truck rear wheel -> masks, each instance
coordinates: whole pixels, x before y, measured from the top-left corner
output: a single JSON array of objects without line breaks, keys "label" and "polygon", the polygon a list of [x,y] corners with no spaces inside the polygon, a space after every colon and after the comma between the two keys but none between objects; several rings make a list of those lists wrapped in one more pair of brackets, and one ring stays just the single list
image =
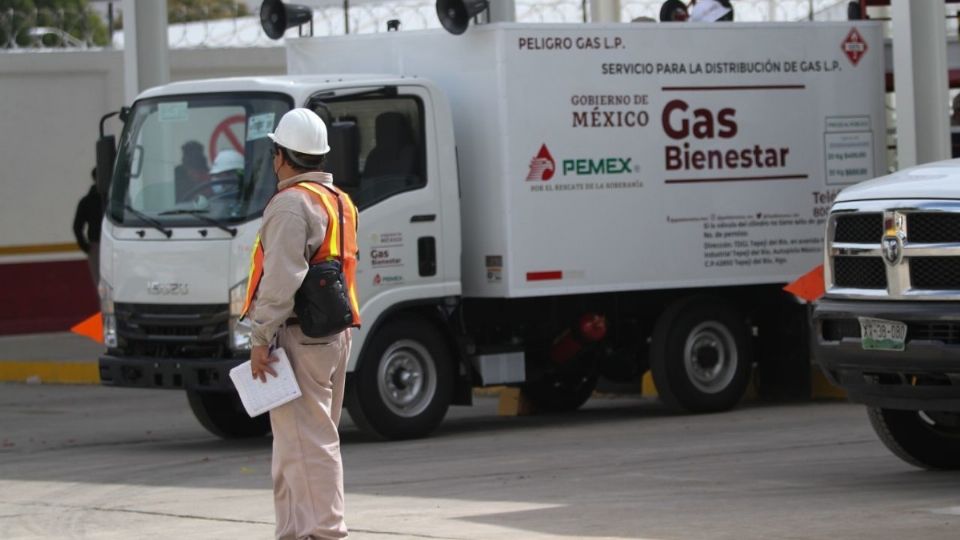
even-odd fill
[{"label": "truck rear wheel", "polygon": [[352,419],[363,431],[388,439],[408,439],[426,436],[436,428],[445,416],[453,395],[453,368],[449,349],[442,337],[432,325],[419,319],[390,321],[377,331],[363,351],[346,397],[347,407]]},{"label": "truck rear wheel", "polygon": [[718,301],[702,300],[690,300],[672,305],[662,314],[656,324],[652,335],[650,361],[651,371],[661,400],[671,408],[695,412],[713,412],[726,410],[735,406],[742,397],[748,384],[752,367],[749,331],[743,319],[736,309]]},{"label": "truck rear wheel", "polygon": [[904,461],[918,467],[928,469],[960,469],[960,413],[946,412],[899,410],[868,407],[868,414],[872,427],[886,447]]},{"label": "truck rear wheel", "polygon": [[270,431],[270,422],[268,413],[252,418],[248,416],[236,392],[207,392],[192,390],[187,390],[187,396],[190,407],[195,416],[202,426],[214,435],[224,438],[245,438],[262,436]]}]

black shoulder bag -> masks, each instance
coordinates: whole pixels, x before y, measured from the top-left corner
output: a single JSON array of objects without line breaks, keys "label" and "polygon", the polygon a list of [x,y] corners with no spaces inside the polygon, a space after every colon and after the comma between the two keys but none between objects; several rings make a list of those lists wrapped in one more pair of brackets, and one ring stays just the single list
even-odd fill
[{"label": "black shoulder bag", "polygon": [[317,338],[336,334],[354,325],[353,313],[343,272],[343,238],[344,230],[343,206],[339,193],[322,185],[337,198],[339,223],[339,259],[311,265],[304,280],[295,295],[294,311],[298,319],[302,332],[309,337]]}]

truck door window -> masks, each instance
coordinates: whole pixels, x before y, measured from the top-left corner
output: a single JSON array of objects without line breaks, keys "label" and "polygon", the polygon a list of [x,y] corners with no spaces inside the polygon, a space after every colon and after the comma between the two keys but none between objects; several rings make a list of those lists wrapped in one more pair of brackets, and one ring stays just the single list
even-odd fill
[{"label": "truck door window", "polygon": [[334,175],[334,183],[348,193],[360,209],[366,208],[397,194],[426,186],[423,120],[422,102],[413,96],[383,97],[363,97],[327,102],[315,110],[328,124],[331,151],[327,159],[326,170]]}]

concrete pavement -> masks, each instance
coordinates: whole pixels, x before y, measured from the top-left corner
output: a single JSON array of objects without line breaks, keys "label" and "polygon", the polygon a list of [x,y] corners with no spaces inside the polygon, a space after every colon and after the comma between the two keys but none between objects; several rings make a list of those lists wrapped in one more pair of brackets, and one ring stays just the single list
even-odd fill
[{"label": "concrete pavement", "polygon": [[[371,442],[346,421],[343,430],[349,524],[356,539],[571,539],[639,538],[650,539],[955,539],[960,529],[960,474],[919,472],[890,455],[871,432],[862,407],[837,402],[745,407],[723,414],[694,416],[669,415],[656,402],[627,398],[593,399],[584,410],[568,416],[496,417],[496,400],[482,397],[474,408],[454,408],[438,432],[428,439],[395,443]],[[22,540],[42,538],[271,538],[273,518],[269,474],[270,440],[222,441],[207,435],[192,418],[182,393],[81,386],[0,384],[0,538]]]}]

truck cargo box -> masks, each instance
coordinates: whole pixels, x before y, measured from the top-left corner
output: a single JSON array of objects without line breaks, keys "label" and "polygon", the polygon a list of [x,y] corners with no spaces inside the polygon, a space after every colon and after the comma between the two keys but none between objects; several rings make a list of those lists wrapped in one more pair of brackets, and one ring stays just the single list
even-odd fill
[{"label": "truck cargo box", "polygon": [[398,32],[360,36],[298,39],[288,43],[288,70],[291,75],[330,73],[388,73],[434,81],[450,101],[458,149],[462,216],[462,278],[465,297],[527,297],[561,294],[787,282],[822,261],[823,224],[833,198],[842,187],[886,172],[882,39],[879,23],[796,23],[792,24],[669,24],[565,25],[495,24],[471,27],[463,37],[436,31]]}]

